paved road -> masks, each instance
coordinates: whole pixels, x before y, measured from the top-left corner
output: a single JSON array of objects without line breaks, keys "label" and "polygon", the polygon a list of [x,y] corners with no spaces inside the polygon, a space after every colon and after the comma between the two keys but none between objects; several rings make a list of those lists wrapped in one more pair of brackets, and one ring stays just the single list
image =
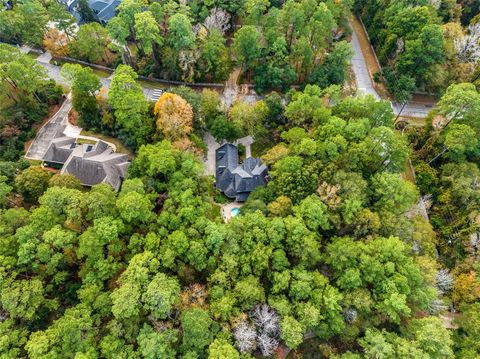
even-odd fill
[{"label": "paved road", "polygon": [[[221,98],[224,103],[227,102],[229,106],[237,99],[241,99],[250,103],[252,103],[262,98],[249,90],[245,90],[242,94],[238,85],[230,93],[227,85],[225,92],[221,93]],[[69,85],[61,75],[61,67],[50,63],[51,56],[45,56],[46,52],[37,58],[37,62],[46,69],[49,77],[58,83],[69,88]],[[141,85],[145,96],[150,101],[157,101],[159,92],[163,90],[164,86],[161,85],[157,88],[150,86],[146,87]],[[112,75],[107,78],[101,77],[100,78],[103,88],[109,89],[111,82]]]},{"label": "paved road", "polygon": [[[376,92],[371,78],[369,74],[367,64],[360,45],[354,26],[352,26],[353,29],[351,42],[354,53],[351,62],[358,89],[361,93],[373,95],[377,100],[381,99],[380,95]],[[432,105],[425,104],[418,102],[409,102],[403,109],[401,113],[404,116],[423,118],[427,116],[429,112],[433,109]],[[402,109],[402,105],[393,101],[392,108],[396,116]]]},{"label": "paved road", "polygon": [[377,100],[380,100],[380,96],[376,91],[374,87],[369,74],[367,65],[356,33],[353,30],[351,43],[354,51],[354,54],[351,60],[352,68],[353,72],[354,72],[358,90],[362,93],[367,94],[373,95]]},{"label": "paved road", "polygon": [[[58,83],[64,86],[69,87],[69,85],[61,75],[61,67],[47,62],[43,62],[41,58],[37,58],[38,63],[44,67],[47,71],[49,77]],[[154,93],[155,89],[151,88],[147,88],[142,86],[144,94],[147,99],[151,99],[154,97]],[[111,81],[111,77],[106,78],[100,77],[101,85],[107,89],[110,87]]]},{"label": "paved road", "polygon": [[72,107],[71,99],[67,98],[64,102],[60,108],[40,130],[32,143],[26,153],[25,157],[29,159],[38,160],[42,159],[46,152],[50,143],[59,133],[59,132],[64,130],[67,125],[68,114]]},{"label": "paved road", "polygon": [[[405,107],[401,113],[402,116],[412,117],[419,118],[425,118],[434,107],[433,105],[426,104],[418,102],[410,101]],[[392,104],[395,114],[399,113],[402,107],[401,104],[395,102]]]}]

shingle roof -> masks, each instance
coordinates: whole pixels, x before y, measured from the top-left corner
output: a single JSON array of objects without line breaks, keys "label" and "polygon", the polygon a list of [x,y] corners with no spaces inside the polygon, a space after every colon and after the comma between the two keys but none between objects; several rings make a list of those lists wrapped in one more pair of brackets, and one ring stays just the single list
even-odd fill
[{"label": "shingle roof", "polygon": [[110,184],[114,189],[118,190],[129,166],[128,157],[126,154],[115,153],[111,147],[103,141],[99,141],[95,144],[89,144],[77,145],[75,138],[61,137],[52,141],[42,161],[53,163],[63,164],[61,172],[70,174],[78,178],[83,185],[90,186],[104,182]]},{"label": "shingle roof", "polygon": [[90,8],[98,13],[102,11],[103,9],[109,5],[109,2],[105,1],[100,1],[96,0],[98,1],[89,1],[89,4]]},{"label": "shingle roof", "polygon": [[53,139],[48,148],[44,156],[43,160],[47,162],[61,164],[65,163],[68,158],[71,154],[76,146],[75,138],[65,137],[60,137]]},{"label": "shingle roof", "polygon": [[97,15],[100,21],[104,22],[108,22],[109,20],[115,16],[117,6],[119,5],[121,1],[119,0],[113,0],[105,6],[100,10],[99,11]]},{"label": "shingle roof", "polygon": [[245,201],[250,193],[257,187],[261,185],[265,185],[268,171],[266,165],[262,164],[260,158],[247,158],[243,164],[238,164],[238,148],[232,144],[227,143],[216,149],[216,188],[223,192],[227,197],[234,198],[238,201]]}]

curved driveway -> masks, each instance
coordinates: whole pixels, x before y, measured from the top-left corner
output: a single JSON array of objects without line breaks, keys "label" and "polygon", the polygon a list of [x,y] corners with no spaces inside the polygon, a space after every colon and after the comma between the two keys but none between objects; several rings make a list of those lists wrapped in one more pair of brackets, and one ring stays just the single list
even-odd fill
[{"label": "curved driveway", "polygon": [[[72,107],[71,95],[69,95],[60,108],[41,128],[38,132],[27,151],[25,158],[33,160],[41,160],[44,156],[52,140],[55,138],[63,135],[76,138],[88,138],[80,135],[82,128],[68,124],[68,114]],[[56,65],[50,64],[51,57],[48,53],[44,53],[37,58],[37,62],[46,69],[49,78],[66,87],[70,86],[61,75],[61,67]],[[100,78],[103,87],[108,89],[111,83],[111,78]],[[144,95],[149,99],[152,94],[154,89],[148,88],[143,88]],[[92,137],[87,137],[90,139],[97,139]],[[109,143],[114,149],[114,145]]]},{"label": "curved driveway", "polygon": [[60,135],[65,129],[68,123],[68,114],[72,107],[71,99],[68,96],[67,98],[59,109],[42,127],[38,132],[27,151],[25,158],[35,160],[39,160],[43,158],[52,140]]}]

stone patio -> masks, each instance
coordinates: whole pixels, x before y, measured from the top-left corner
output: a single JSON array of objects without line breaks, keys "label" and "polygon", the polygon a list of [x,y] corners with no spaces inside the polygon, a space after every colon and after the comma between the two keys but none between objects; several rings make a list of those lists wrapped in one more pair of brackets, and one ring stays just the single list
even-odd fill
[{"label": "stone patio", "polygon": [[226,204],[221,207],[221,214],[224,221],[224,222],[228,222],[233,217],[231,213],[232,209],[236,208],[240,208],[244,205],[242,203],[236,202],[232,202]]}]

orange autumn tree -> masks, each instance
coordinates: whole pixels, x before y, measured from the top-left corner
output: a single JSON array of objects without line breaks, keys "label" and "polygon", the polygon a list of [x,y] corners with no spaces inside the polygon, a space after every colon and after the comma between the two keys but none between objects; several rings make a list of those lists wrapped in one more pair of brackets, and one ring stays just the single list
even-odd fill
[{"label": "orange autumn tree", "polygon": [[453,293],[453,300],[457,303],[474,303],[480,299],[480,284],[477,278],[477,274],[475,271],[471,271],[467,273],[462,273],[455,277],[455,283]]},{"label": "orange autumn tree", "polygon": [[162,94],[156,103],[154,109],[154,113],[157,118],[157,122],[156,122],[158,130],[161,131],[166,138],[172,140],[177,140],[186,136],[192,131],[193,113],[192,108],[185,99],[175,94],[169,92]]},{"label": "orange autumn tree", "polygon": [[43,41],[45,48],[55,57],[60,57],[68,55],[68,45],[69,41],[67,35],[63,32],[58,31],[56,28],[50,28],[45,34]]}]

